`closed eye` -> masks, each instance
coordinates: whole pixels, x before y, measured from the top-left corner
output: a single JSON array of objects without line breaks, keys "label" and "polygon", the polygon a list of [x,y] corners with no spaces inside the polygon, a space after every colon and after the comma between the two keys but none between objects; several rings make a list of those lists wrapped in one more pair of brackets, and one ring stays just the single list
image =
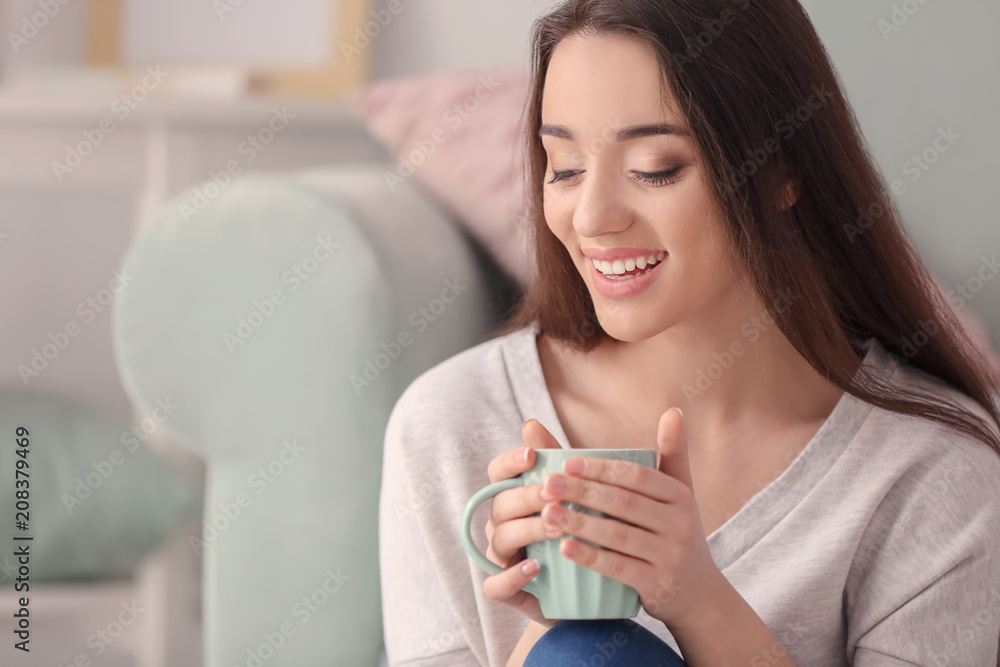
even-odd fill
[{"label": "closed eye", "polygon": [[636,179],[653,185],[660,186],[675,182],[678,178],[682,167],[678,166],[670,169],[653,172],[640,172],[636,171],[632,172]]},{"label": "closed eye", "polygon": [[[680,165],[669,169],[655,172],[647,172],[633,171],[632,173],[637,180],[656,186],[666,185],[674,182],[679,179],[679,174],[682,168]],[[553,177],[546,183],[553,184],[569,179],[583,172],[580,170],[569,170],[565,171],[553,171]]]},{"label": "closed eye", "polygon": [[583,172],[579,170],[572,170],[570,171],[553,171],[553,175],[552,179],[548,181],[548,184],[553,184],[565,180]]}]

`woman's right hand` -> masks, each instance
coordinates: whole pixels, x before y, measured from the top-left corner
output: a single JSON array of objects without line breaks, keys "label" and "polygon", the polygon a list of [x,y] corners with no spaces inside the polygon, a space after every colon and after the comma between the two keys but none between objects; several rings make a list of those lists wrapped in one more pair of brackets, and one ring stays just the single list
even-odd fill
[{"label": "woman's right hand", "polygon": [[[515,608],[531,620],[548,627],[556,623],[542,615],[537,597],[521,589],[537,575],[537,562],[526,560],[525,548],[528,544],[555,538],[563,534],[559,528],[552,532],[547,532],[540,514],[547,502],[541,495],[542,483],[505,490],[493,498],[486,532],[489,543],[486,555],[489,560],[504,568],[504,572],[486,577],[483,590],[489,598]],[[531,468],[537,459],[533,449],[548,448],[561,449],[558,442],[541,423],[530,418],[522,427],[522,438],[526,446],[505,451],[493,459],[488,466],[488,475],[491,483],[514,477]]]}]

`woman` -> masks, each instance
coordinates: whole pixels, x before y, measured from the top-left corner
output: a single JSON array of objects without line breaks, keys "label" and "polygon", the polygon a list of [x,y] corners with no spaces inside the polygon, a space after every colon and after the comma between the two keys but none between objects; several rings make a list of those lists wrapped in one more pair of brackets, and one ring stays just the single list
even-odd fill
[{"label": "woman", "polygon": [[[538,21],[534,33],[533,86],[527,111],[528,181],[538,274],[505,331],[424,373],[402,395],[387,426],[380,531],[385,630],[390,664],[435,665],[987,665],[996,659],[1000,629],[1000,415],[990,399],[995,380],[909,244],[816,32],[796,0],[569,0]],[[566,557],[637,588],[644,610],[633,620],[555,622],[542,616],[536,599],[521,588],[537,574],[539,564],[525,560],[525,544],[559,537]],[[506,571],[487,577],[466,558],[457,525],[464,501],[487,482],[517,475],[533,465],[536,447],[580,448],[580,466],[535,485],[497,494],[481,531],[488,557]],[[587,448],[657,447],[659,469],[604,478]],[[628,524],[565,510],[561,501],[584,501]]]}]

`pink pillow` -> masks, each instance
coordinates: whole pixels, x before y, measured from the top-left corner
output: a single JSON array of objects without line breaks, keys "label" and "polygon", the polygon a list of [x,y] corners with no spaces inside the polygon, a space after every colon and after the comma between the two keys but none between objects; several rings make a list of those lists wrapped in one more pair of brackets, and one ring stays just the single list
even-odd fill
[{"label": "pink pillow", "polygon": [[518,69],[492,72],[457,72],[375,82],[358,90],[348,99],[352,107],[366,122],[370,132],[396,156],[395,168],[386,172],[387,189],[393,191],[412,177],[439,198],[510,276],[524,288],[530,283],[534,263],[527,242],[522,180],[521,118],[527,98],[528,79]]}]

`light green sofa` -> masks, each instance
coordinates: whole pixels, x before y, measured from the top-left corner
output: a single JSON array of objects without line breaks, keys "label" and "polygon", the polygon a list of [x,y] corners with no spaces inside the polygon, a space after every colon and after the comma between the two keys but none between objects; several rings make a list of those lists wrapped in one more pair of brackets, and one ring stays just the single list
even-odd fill
[{"label": "light green sofa", "polygon": [[117,364],[130,399],[145,409],[167,395],[180,405],[168,426],[207,463],[204,531],[187,539],[203,560],[205,667],[366,667],[384,663],[378,564],[377,523],[384,429],[394,403],[405,387],[425,369],[485,339],[516,295],[516,287],[448,217],[410,184],[390,192],[381,165],[366,167],[241,177],[226,185],[205,183],[168,203],[134,238],[122,266],[135,279],[114,304],[113,327]]}]

